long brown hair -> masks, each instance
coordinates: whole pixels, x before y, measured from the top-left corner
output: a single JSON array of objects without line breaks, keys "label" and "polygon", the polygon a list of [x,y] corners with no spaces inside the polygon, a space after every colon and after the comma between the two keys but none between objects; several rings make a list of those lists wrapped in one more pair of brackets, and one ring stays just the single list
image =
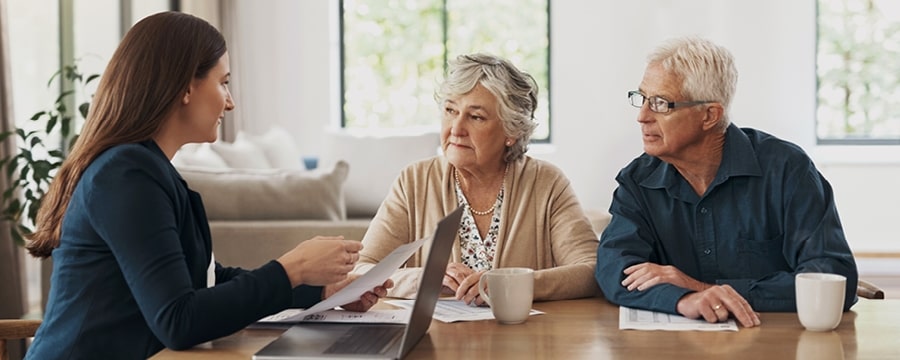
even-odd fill
[{"label": "long brown hair", "polygon": [[29,235],[28,251],[35,257],[47,257],[59,246],[63,219],[73,193],[84,171],[99,154],[116,145],[139,142],[151,139],[184,96],[194,78],[204,78],[226,52],[225,40],[219,31],[202,19],[178,12],[162,12],[144,18],[131,28],[120,43],[102,76],[83,129],[70,154],[62,165],[43,200],[37,217],[35,233]]}]

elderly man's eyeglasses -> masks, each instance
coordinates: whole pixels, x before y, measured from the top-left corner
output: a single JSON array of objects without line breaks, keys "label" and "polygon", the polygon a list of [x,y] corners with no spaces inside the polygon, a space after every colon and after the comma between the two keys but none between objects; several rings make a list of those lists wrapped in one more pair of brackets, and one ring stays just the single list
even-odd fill
[{"label": "elderly man's eyeglasses", "polygon": [[661,97],[657,96],[646,97],[645,95],[638,91],[629,91],[628,95],[631,105],[638,108],[642,107],[644,102],[649,102],[649,109],[654,112],[659,113],[667,113],[672,109],[709,103],[714,101],[695,101],[675,102],[671,102]]}]

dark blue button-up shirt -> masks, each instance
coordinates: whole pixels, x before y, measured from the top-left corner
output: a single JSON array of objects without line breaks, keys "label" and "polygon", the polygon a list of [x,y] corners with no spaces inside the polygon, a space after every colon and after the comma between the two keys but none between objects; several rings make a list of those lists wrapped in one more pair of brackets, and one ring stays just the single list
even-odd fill
[{"label": "dark blue button-up shirt", "polygon": [[700,197],[673,166],[646,154],[634,160],[617,175],[618,184],[610,208],[612,220],[601,236],[597,259],[596,278],[606,297],[615,304],[675,314],[678,300],[691,290],[664,283],[642,291],[629,291],[621,285],[626,267],[645,262],[674,266],[689,276],[706,283],[730,285],[749,302],[755,311],[796,311],[794,275],[800,272],[826,272],[847,276],[846,309],[856,302],[857,270],[837,213],[830,184],[817,170],[809,157],[797,146],[760,131],[730,125],[727,130],[721,163],[715,178],[705,193]]}]

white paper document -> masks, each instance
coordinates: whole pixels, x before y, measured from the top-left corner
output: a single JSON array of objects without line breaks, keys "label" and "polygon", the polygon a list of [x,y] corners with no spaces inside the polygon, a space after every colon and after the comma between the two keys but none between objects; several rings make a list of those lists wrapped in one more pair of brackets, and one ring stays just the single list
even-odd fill
[{"label": "white paper document", "polygon": [[619,319],[619,329],[646,330],[689,331],[739,331],[734,319],[730,319],[725,322],[715,323],[709,323],[702,319],[691,319],[681,316],[645,310],[636,309],[620,306]]},{"label": "white paper document", "polygon": [[[454,299],[442,299],[437,302],[433,318],[442,322],[449,323],[461,321],[467,321],[488,320],[495,319],[489,307],[484,307],[469,305],[462,301]],[[407,309],[411,309],[414,300],[388,300],[387,303]],[[529,315],[538,315],[545,313],[538,310],[532,309]]]},{"label": "white paper document", "polygon": [[303,320],[307,315],[333,309],[339,306],[357,301],[366,292],[371,290],[375,287],[381,285],[416,251],[423,245],[425,241],[430,241],[433,236],[428,236],[407,244],[402,245],[398,247],[367,272],[330,297],[305,310],[300,310],[293,314],[284,318],[281,322],[298,322]]},{"label": "white paper document", "polygon": [[308,314],[297,320],[298,314],[304,310],[298,309],[288,309],[279,313],[260,319],[258,323],[286,323],[309,322],[368,323],[392,323],[403,324],[408,323],[410,316],[410,309],[375,309],[364,312],[357,312],[342,310],[328,310],[312,314]]}]

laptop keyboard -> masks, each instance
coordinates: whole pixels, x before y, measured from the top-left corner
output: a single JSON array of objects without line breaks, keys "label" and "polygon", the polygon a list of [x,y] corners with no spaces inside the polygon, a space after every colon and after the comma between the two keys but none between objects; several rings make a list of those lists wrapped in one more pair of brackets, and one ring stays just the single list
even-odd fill
[{"label": "laptop keyboard", "polygon": [[381,326],[360,326],[358,327],[353,327],[342,335],[324,352],[327,354],[380,354],[385,352],[402,333],[406,327],[398,326],[383,327]]}]

